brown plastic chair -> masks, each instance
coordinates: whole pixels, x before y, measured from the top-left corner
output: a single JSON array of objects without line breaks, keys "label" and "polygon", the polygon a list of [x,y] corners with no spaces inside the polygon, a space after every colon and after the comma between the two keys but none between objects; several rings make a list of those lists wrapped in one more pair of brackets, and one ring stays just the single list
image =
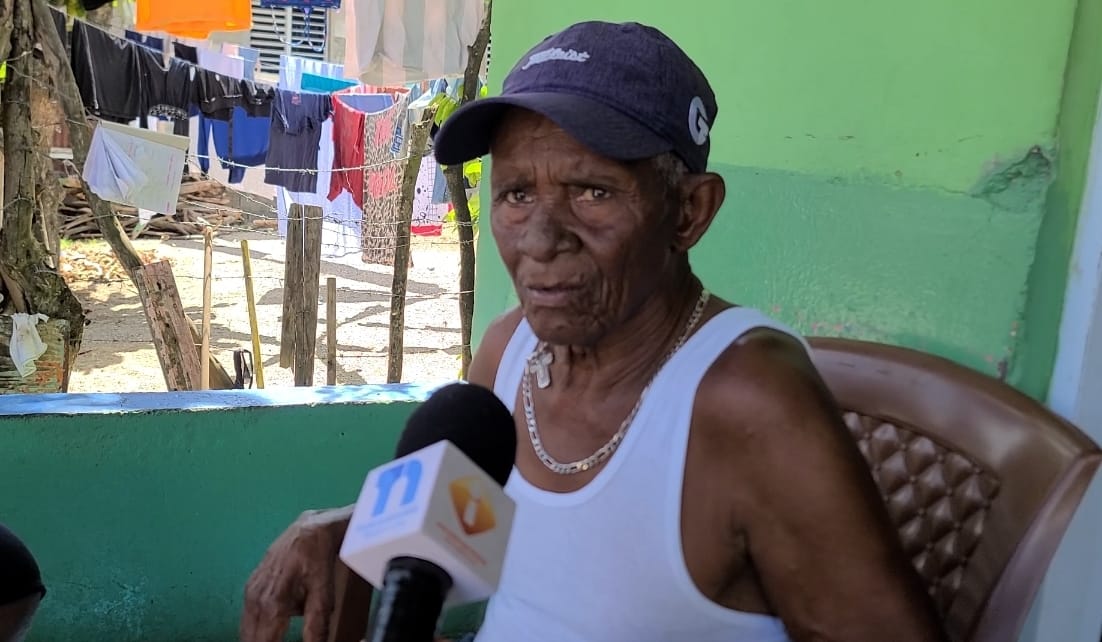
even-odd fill
[{"label": "brown plastic chair", "polygon": [[[953,642],[1010,642],[1016,640],[1053,555],[1102,457],[1102,452],[1088,437],[1032,399],[1001,382],[941,358],[900,347],[835,338],[812,338],[813,359],[839,404],[847,424],[870,465],[907,552],[927,584]],[[337,608],[331,621],[330,642],[358,642],[366,629],[371,588],[339,564]]]},{"label": "brown plastic chair", "polygon": [[1001,382],[941,358],[899,347],[836,338],[811,338],[814,361],[843,411],[845,421],[870,465],[907,552],[927,584],[953,642],[1006,642],[1016,640],[1055,551],[1102,458],[1099,448],[1085,434],[1032,399]]}]

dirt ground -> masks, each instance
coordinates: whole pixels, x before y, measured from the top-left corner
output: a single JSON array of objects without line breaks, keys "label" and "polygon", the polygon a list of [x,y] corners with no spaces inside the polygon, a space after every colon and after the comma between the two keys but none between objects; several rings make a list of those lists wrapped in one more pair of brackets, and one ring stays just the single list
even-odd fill
[{"label": "dirt ground", "polygon": [[[100,272],[111,251],[100,239],[68,243],[61,253],[74,269],[70,285],[88,310],[89,322],[71,377],[70,392],[164,391],[166,386],[136,290],[118,269]],[[272,232],[234,232],[214,237],[211,340],[212,352],[232,376],[234,348],[252,349],[239,240],[248,239],[252,267],[262,356],[253,355],[257,364],[262,362],[266,388],[293,386],[292,370],[278,367],[284,268],[284,243]],[[322,259],[314,385],[326,384],[326,334],[325,277],[337,278],[337,384],[385,383],[386,375],[391,271],[385,267],[361,263],[358,256]],[[403,382],[434,382],[453,379],[459,371],[460,337],[458,306],[458,246],[453,232],[440,237],[414,238],[407,304]],[[203,252],[202,239],[139,240],[134,245],[148,258],[169,259],[186,313],[197,325],[201,322]]]}]

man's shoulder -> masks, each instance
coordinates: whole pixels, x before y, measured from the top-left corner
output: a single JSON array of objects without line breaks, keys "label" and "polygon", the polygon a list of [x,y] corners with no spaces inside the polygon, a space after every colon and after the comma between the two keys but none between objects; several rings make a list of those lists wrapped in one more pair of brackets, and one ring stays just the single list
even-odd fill
[{"label": "man's shoulder", "polygon": [[749,331],[734,342],[716,359],[703,378],[696,396],[697,418],[706,430],[729,438],[752,435],[756,438],[785,439],[795,438],[800,424],[822,422],[826,413],[835,413],[833,400],[802,342],[784,331],[763,327]]},{"label": "man's shoulder", "polygon": [[499,364],[507,346],[523,318],[523,313],[520,307],[515,307],[494,319],[487,328],[477,350],[474,354],[467,375],[467,381],[492,389],[494,385]]}]

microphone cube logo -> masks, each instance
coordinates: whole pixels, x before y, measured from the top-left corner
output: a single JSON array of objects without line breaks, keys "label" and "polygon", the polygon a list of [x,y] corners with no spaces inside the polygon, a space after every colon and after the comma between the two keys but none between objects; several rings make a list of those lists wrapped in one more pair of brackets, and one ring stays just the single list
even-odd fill
[{"label": "microphone cube logo", "polygon": [[404,489],[400,496],[399,507],[409,506],[416,498],[422,474],[422,465],[417,459],[412,459],[393,466],[379,474],[377,480],[377,489],[378,493],[370,517],[375,518],[381,516],[388,511],[391,503],[391,495],[396,493],[395,486],[401,479],[405,481]]},{"label": "microphone cube logo", "polygon": [[459,522],[466,535],[471,536],[492,530],[496,524],[495,514],[487,498],[489,494],[483,486],[483,481],[477,477],[469,476],[454,480],[449,485],[451,500]]}]

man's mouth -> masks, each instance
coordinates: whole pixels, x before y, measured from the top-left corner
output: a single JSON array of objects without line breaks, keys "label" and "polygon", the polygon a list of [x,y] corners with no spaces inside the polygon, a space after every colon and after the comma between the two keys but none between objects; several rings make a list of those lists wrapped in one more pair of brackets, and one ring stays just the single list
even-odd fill
[{"label": "man's mouth", "polygon": [[527,302],[538,306],[551,307],[561,307],[575,297],[582,286],[570,284],[541,284],[525,286]]}]

